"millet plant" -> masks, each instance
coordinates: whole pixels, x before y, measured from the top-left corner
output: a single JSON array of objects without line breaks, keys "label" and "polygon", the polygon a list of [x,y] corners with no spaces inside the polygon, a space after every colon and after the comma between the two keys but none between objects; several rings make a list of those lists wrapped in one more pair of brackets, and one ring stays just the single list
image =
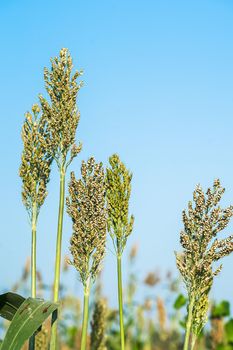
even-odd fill
[{"label": "millet plant", "polygon": [[[65,177],[68,166],[81,150],[81,144],[76,145],[75,140],[76,131],[79,121],[80,115],[76,105],[77,96],[82,83],[77,84],[77,80],[80,76],[82,72],[76,71],[72,76],[72,70],[73,66],[72,59],[67,49],[63,48],[60,52],[60,56],[51,60],[51,70],[44,68],[44,74],[45,86],[50,99],[50,103],[41,95],[39,96],[43,114],[46,124],[46,130],[48,135],[47,140],[47,150],[52,157],[56,161],[60,175],[60,194],[57,233],[55,268],[53,295],[54,302],[59,301],[60,270],[61,262],[61,252],[64,209],[65,187]],[[51,350],[56,349],[57,337],[57,320],[55,316],[52,326]]]},{"label": "millet plant", "polygon": [[102,261],[105,253],[106,233],[106,221],[105,176],[103,167],[101,163],[96,163],[93,157],[86,162],[82,161],[81,172],[82,178],[77,181],[73,172],[71,174],[71,179],[69,185],[69,196],[66,201],[67,207],[67,211],[73,222],[73,232],[70,243],[70,250],[73,258],[71,264],[76,268],[79,273],[84,290],[83,319],[82,327],[81,350],[86,350],[87,331],[88,325],[89,303],[90,288],[100,270]]},{"label": "millet plant", "polygon": [[106,333],[107,313],[107,309],[106,302],[104,299],[100,299],[95,302],[94,307],[92,320],[91,324],[90,345],[91,350],[107,350],[106,345]]},{"label": "millet plant", "polygon": [[[82,72],[72,72],[73,66],[71,57],[67,49],[62,49],[59,56],[51,60],[51,69],[44,68],[45,85],[50,101],[39,95],[40,105],[34,104],[31,112],[26,114],[22,130],[23,150],[19,174],[22,179],[22,199],[28,213],[31,227],[31,261],[27,264],[20,282],[16,285],[16,289],[25,284],[31,271],[31,297],[27,298],[11,292],[0,295],[0,315],[11,323],[0,346],[2,350],[15,350],[26,349],[28,338],[30,350],[47,348],[49,341],[49,324],[45,322],[53,312],[50,350],[58,349],[57,332],[57,310],[59,306],[63,307],[64,317],[69,300],[69,295],[58,305],[59,295],[62,235],[65,195],[65,179],[68,166],[81,150],[81,144],[76,144],[75,137],[80,117],[76,104],[78,93],[82,83],[77,82]],[[118,155],[114,154],[109,158],[109,165],[105,173],[102,163],[97,163],[92,156],[87,162],[82,161],[81,178],[77,180],[73,171],[69,184],[69,194],[66,200],[67,212],[72,220],[72,234],[70,242],[71,259],[69,263],[78,271],[84,290],[83,313],[79,311],[80,301],[72,297],[70,306],[75,314],[73,321],[63,318],[63,330],[60,334],[59,349],[67,345],[78,348],[81,341],[81,350],[89,349],[94,350],[118,349],[125,350],[125,344],[122,281],[122,256],[129,236],[133,230],[134,216],[129,214],[132,174],[121,161]],[[184,227],[180,235],[180,242],[184,251],[176,254],[177,265],[187,289],[188,299],[179,294],[173,306],[176,310],[187,304],[187,314],[185,339],[183,344],[182,337],[175,326],[168,323],[165,300],[159,297],[156,304],[158,320],[157,324],[153,321],[152,314],[154,307],[152,298],[148,296],[143,304],[138,304],[133,301],[137,286],[135,274],[131,272],[126,289],[128,296],[125,318],[126,349],[175,349],[194,350],[195,344],[198,349],[203,348],[214,349],[219,345],[218,349],[233,344],[233,318],[225,324],[219,317],[230,315],[229,302],[223,301],[223,313],[219,307],[212,308],[212,331],[203,333],[204,337],[198,337],[206,324],[209,305],[209,294],[215,277],[220,271],[222,266],[215,268],[216,262],[233,251],[233,235],[219,240],[216,236],[226,228],[233,214],[233,205],[223,210],[219,204],[224,192],[219,180],[215,180],[214,185],[205,192],[198,185],[193,194],[193,202],[189,202],[187,211],[183,211],[183,219]],[[37,298],[42,290],[46,290],[36,266],[36,242],[38,215],[46,198],[52,160],[56,162],[60,175],[60,192],[53,291],[54,302]],[[105,253],[106,236],[108,230],[115,249],[117,265],[119,315],[117,310],[110,310],[101,296],[101,283],[96,290],[98,297],[95,301],[90,333],[88,336],[89,299],[91,288],[99,273]],[[143,282],[151,288],[160,282],[160,277],[154,273],[149,273]],[[136,254],[135,248],[131,253],[131,264]],[[216,327],[221,331],[216,335]],[[178,318],[176,312],[173,319]],[[22,294],[27,294],[26,288]],[[115,328],[121,328],[119,333]]]},{"label": "millet plant", "polygon": [[202,330],[207,320],[207,315],[209,304],[209,293],[212,286],[214,277],[220,272],[222,265],[215,269],[213,267],[213,263],[230,254],[233,250],[233,235],[220,240],[215,236],[225,228],[226,228],[233,214],[233,206],[223,209],[218,205],[221,199],[225,189],[221,187],[219,179],[214,181],[213,189],[209,188],[205,194],[202,189],[198,184],[193,194],[193,202],[189,202],[187,212],[183,210],[183,218],[184,228],[180,235],[180,242],[183,248],[183,252],[176,255],[177,266],[181,274],[187,290],[188,296],[188,313],[186,325],[186,330],[184,346],[184,350],[192,349],[193,350],[198,336]]},{"label": "millet plant", "polygon": [[121,349],[124,350],[125,348],[124,323],[123,314],[122,275],[122,255],[128,238],[132,231],[134,219],[133,215],[129,216],[129,202],[131,191],[131,185],[132,175],[121,161],[117,154],[113,154],[109,159],[110,166],[106,170],[106,189],[107,205],[108,217],[107,221],[109,233],[112,239],[117,259],[118,292],[119,312],[121,342]]},{"label": "millet plant", "polygon": [[37,221],[40,209],[44,202],[47,195],[47,183],[49,182],[50,170],[52,159],[47,151],[46,144],[47,133],[45,129],[45,122],[43,118],[39,118],[40,109],[38,105],[34,104],[32,107],[32,113],[26,112],[25,119],[22,129],[22,138],[24,146],[21,159],[21,164],[19,172],[20,176],[22,179],[22,200],[27,210],[31,225],[32,236],[31,243],[31,295],[34,299],[36,296],[36,239]]},{"label": "millet plant", "polygon": [[[40,109],[38,105],[34,104],[32,107],[32,113],[26,112],[25,119],[22,129],[22,138],[24,146],[21,159],[21,164],[19,172],[20,176],[22,179],[22,200],[27,210],[31,226],[31,297],[35,299],[37,295],[36,288],[37,271],[36,266],[36,246],[37,222],[40,209],[44,202],[47,195],[47,184],[49,181],[50,170],[52,158],[48,153],[46,147],[46,142],[47,134],[44,119],[39,117]],[[34,336],[30,340],[30,346],[32,349],[34,342]]]}]

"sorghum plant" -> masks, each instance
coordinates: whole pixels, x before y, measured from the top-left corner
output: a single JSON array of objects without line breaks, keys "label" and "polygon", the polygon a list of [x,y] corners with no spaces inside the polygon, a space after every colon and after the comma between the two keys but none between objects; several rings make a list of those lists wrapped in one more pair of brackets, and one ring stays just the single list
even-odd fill
[{"label": "sorghum plant", "polygon": [[[47,191],[46,186],[49,181],[50,169],[52,158],[47,152],[46,143],[47,134],[43,117],[39,118],[40,109],[38,105],[34,104],[32,107],[32,114],[27,111],[26,116],[22,129],[22,138],[24,146],[21,159],[21,164],[19,173],[23,183],[22,190],[22,200],[28,213],[31,225],[32,238],[31,239],[31,296],[35,298],[37,294],[36,289],[37,269],[36,271],[36,246],[37,222],[40,209],[44,202],[47,195]],[[34,349],[35,343],[35,337],[30,337],[29,346],[30,349]]]},{"label": "sorghum plant", "polygon": [[40,209],[44,202],[47,195],[47,183],[49,182],[50,168],[52,160],[51,156],[48,154],[46,146],[46,140],[48,135],[45,129],[45,122],[43,118],[39,118],[40,109],[38,105],[34,104],[32,107],[32,113],[27,112],[25,120],[22,129],[22,138],[24,146],[21,159],[22,160],[19,172],[23,184],[22,187],[22,200],[28,213],[31,225],[32,236],[31,245],[31,295],[34,299],[36,296],[36,242],[37,220]]},{"label": "sorghum plant", "polygon": [[129,202],[131,191],[131,183],[132,175],[121,161],[118,155],[114,154],[108,159],[111,167],[107,168],[106,179],[106,190],[107,202],[108,218],[107,222],[108,226],[108,230],[113,242],[117,258],[118,289],[119,312],[121,341],[121,349],[124,350],[125,346],[124,332],[123,309],[122,284],[122,269],[121,265],[122,255],[128,238],[132,231],[134,219],[135,218],[131,215],[129,219]]},{"label": "sorghum plant", "polygon": [[68,214],[72,218],[73,226],[73,232],[70,243],[71,243],[70,249],[73,259],[71,263],[78,270],[84,289],[84,300],[83,319],[81,343],[81,350],[85,350],[86,346],[89,306],[89,297],[91,284],[95,279],[101,268],[101,263],[105,254],[106,232],[106,217],[105,194],[105,176],[103,167],[101,163],[96,163],[93,157],[86,162],[82,161],[81,172],[82,178],[77,181],[73,172],[71,174],[71,180],[69,184],[69,196],[66,201]]},{"label": "sorghum plant", "polygon": [[193,194],[193,203],[189,202],[187,212],[183,210],[183,218],[184,228],[180,235],[180,242],[183,248],[183,252],[176,255],[177,265],[185,284],[188,295],[188,316],[186,324],[186,333],[184,346],[184,350],[189,349],[190,338],[190,334],[192,335],[191,340],[191,349],[193,349],[197,338],[206,323],[209,303],[208,295],[213,283],[214,278],[220,271],[223,265],[220,265],[215,271],[212,264],[233,251],[233,236],[220,240],[216,238],[217,234],[225,228],[226,228],[233,214],[233,206],[223,209],[218,205],[225,190],[221,187],[219,179],[214,181],[213,189],[208,188],[206,195],[198,184]]},{"label": "sorghum plant", "polygon": [[[79,121],[80,115],[77,109],[76,102],[78,93],[82,83],[77,84],[77,78],[81,76],[81,72],[77,71],[72,75],[72,70],[73,66],[72,59],[67,49],[63,48],[60,52],[60,58],[56,57],[50,61],[52,66],[50,72],[46,67],[44,70],[45,87],[50,98],[50,104],[43,96],[39,96],[43,112],[43,116],[46,121],[47,132],[49,136],[47,139],[47,149],[50,154],[56,161],[60,174],[60,192],[58,220],[57,235],[56,252],[55,271],[53,292],[54,296],[54,302],[58,302],[59,296],[60,275],[61,257],[62,233],[64,209],[65,187],[65,177],[68,166],[81,150],[81,144],[76,145],[75,140],[76,131]],[[51,349],[56,349],[57,320],[54,320],[52,327]]]},{"label": "sorghum plant", "polygon": [[91,324],[91,334],[90,338],[91,342],[91,350],[107,350],[105,343],[106,343],[105,336],[106,327],[107,315],[107,308],[105,300],[101,299],[95,302],[94,307],[93,316]]}]

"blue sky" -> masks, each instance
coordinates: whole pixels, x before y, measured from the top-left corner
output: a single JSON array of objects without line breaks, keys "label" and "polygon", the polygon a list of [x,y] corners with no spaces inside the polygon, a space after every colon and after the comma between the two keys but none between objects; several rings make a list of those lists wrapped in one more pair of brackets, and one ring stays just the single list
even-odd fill
[{"label": "blue sky", "polygon": [[[147,271],[153,270],[157,267],[163,271],[170,269],[175,270],[174,250],[179,250],[179,232],[182,226],[181,214],[192,194],[195,185],[200,182],[204,188],[211,185],[214,178],[219,177],[226,189],[223,205],[233,204],[233,44],[233,3],[229,0],[207,0],[105,1],[20,1],[7,0],[0,3],[1,54],[0,59],[1,131],[0,147],[1,167],[0,177],[1,247],[1,287],[9,288],[20,274],[26,256],[30,254],[30,231],[25,210],[21,202],[21,182],[18,176],[22,147],[20,132],[25,113],[37,99],[38,93],[44,93],[43,76],[43,67],[49,66],[49,58],[57,55],[61,47],[68,47],[73,57],[75,67],[84,69],[84,86],[80,92],[78,103],[81,116],[76,138],[84,143],[83,151],[70,168],[79,174],[80,161],[92,155],[106,163],[109,156],[116,151],[134,173],[131,208],[136,217],[134,233],[129,241],[129,247],[136,241],[140,247],[137,265],[139,278],[143,278]],[[54,166],[46,203],[41,212],[38,230],[38,265],[48,283],[52,279],[55,248],[58,190],[58,174]],[[232,257],[225,258],[223,271],[214,284],[213,295],[217,298],[228,298],[233,302]],[[112,278],[115,260],[109,251],[105,264],[105,276],[106,290],[114,302],[116,296],[112,291],[116,281]],[[63,252],[67,254],[71,229],[69,218],[65,216]],[[69,277],[69,285],[78,292],[82,289],[75,281],[77,277],[74,271]],[[227,232],[233,232],[232,223]]]}]

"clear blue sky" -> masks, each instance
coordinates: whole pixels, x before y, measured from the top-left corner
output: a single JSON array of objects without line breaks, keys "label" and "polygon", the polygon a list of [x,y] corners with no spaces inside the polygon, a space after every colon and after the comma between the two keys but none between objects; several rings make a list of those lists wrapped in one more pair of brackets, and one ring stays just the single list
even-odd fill
[{"label": "clear blue sky", "polygon": [[[0,259],[1,273],[1,287],[9,288],[20,274],[26,257],[30,252],[30,231],[25,210],[21,202],[21,182],[18,176],[22,146],[20,132],[25,113],[37,99],[38,93],[44,93],[43,76],[43,66],[49,66],[49,57],[57,55],[61,47],[68,47],[73,57],[75,67],[84,69],[83,79],[85,84],[80,92],[78,104],[81,114],[77,137],[84,145],[83,151],[70,168],[78,174],[81,160],[93,155],[106,163],[109,155],[116,151],[134,174],[131,207],[136,219],[134,232],[129,241],[129,245],[136,241],[139,245],[138,269],[140,278],[149,270],[159,267],[164,271],[171,269],[175,271],[174,250],[179,249],[179,232],[182,226],[181,212],[192,195],[195,185],[200,182],[205,187],[211,185],[214,178],[219,177],[227,189],[223,204],[233,204],[233,3],[229,0],[160,0],[128,1],[118,0],[86,1],[72,0],[30,1],[2,0],[0,6],[1,53],[0,60],[1,129],[0,147],[1,169],[0,175],[1,251]],[[38,265],[47,281],[51,281],[53,272],[57,216],[58,176],[54,167],[47,201],[41,212],[38,233]],[[233,301],[232,257],[225,259],[223,273],[215,280],[214,295],[218,298],[228,298]],[[108,282],[113,276],[114,258],[109,252],[105,266],[106,289],[110,295],[116,280]],[[63,251],[67,254],[71,230],[70,220],[65,217]],[[75,272],[69,279],[71,286],[76,277]],[[233,232],[233,223],[228,229]],[[75,284],[78,290],[81,285]]]}]

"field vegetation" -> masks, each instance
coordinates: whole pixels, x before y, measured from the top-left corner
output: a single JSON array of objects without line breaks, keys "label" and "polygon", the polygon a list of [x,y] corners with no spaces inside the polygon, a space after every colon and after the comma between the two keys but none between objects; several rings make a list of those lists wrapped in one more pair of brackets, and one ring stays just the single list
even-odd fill
[{"label": "field vegetation", "polygon": [[[177,276],[173,276],[169,271],[164,277],[154,272],[148,272],[143,281],[139,281],[135,268],[135,261],[137,257],[137,245],[133,246],[128,257],[124,257],[129,236],[133,236],[134,218],[130,210],[130,200],[133,175],[118,154],[109,155],[109,161],[106,167],[100,162],[96,161],[93,155],[81,162],[81,170],[69,173],[69,167],[75,157],[81,156],[82,144],[76,141],[76,134],[81,116],[77,106],[78,93],[83,84],[80,80],[82,72],[73,70],[73,63],[69,50],[62,48],[58,57],[51,58],[51,68],[44,68],[44,79],[47,96],[38,95],[38,103],[32,105],[31,112],[26,113],[22,128],[23,149],[19,174],[22,180],[22,200],[29,218],[31,234],[31,247],[30,258],[26,263],[21,277],[9,292],[0,295],[0,310],[2,334],[1,350],[39,349],[62,350],[76,349],[85,350],[228,350],[233,350],[233,320],[231,316],[229,303],[225,300],[216,304],[210,297],[210,292],[216,276],[220,273],[223,266],[219,261],[233,252],[233,235],[220,239],[219,235],[228,225],[233,215],[233,205],[222,209],[221,200],[225,190],[218,179],[214,180],[213,186],[204,191],[199,184],[194,190],[193,195],[182,215],[183,229],[177,236],[181,246],[180,251],[176,252]],[[53,284],[49,286],[45,285],[37,266],[37,239],[40,210],[49,194],[51,166],[54,161],[60,177],[60,186],[58,190],[59,206],[57,228],[57,239],[54,245],[55,255]],[[106,297],[101,277],[108,236],[111,240],[116,262],[116,271],[113,275],[117,282],[118,308],[112,308]],[[71,268],[75,268],[83,288],[83,300],[69,293],[69,287],[61,284],[61,273],[65,273]],[[72,223],[72,230],[70,234],[70,256],[64,260],[63,266],[61,252],[63,232],[63,218],[67,213]],[[140,302],[136,296],[137,290],[142,282],[149,292]],[[128,273],[125,285],[122,281],[122,274]],[[46,299],[52,290],[52,300]],[[122,264],[128,260],[128,267]]]}]

